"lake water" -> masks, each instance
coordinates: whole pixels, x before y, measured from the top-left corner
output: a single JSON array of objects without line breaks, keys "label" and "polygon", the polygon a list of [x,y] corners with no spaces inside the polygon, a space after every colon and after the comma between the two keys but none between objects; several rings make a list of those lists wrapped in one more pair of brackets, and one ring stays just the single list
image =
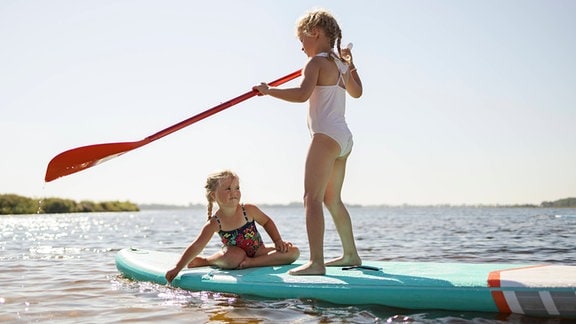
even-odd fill
[{"label": "lake water", "polygon": [[[204,209],[188,209],[118,213],[0,216],[0,322],[56,322],[60,323],[159,322],[283,323],[347,322],[352,323],[395,322],[428,323],[490,323],[494,322],[539,323],[543,320],[516,315],[397,309],[380,306],[353,306],[337,305],[311,300],[274,300],[207,292],[190,292],[149,283],[134,282],[121,277],[115,267],[115,254],[121,249],[127,247],[180,252],[195,238],[206,218]],[[489,262],[576,264],[575,234],[576,228],[576,209],[439,207],[351,207],[351,211],[359,251],[364,260]],[[284,238],[298,245],[304,258],[308,258],[303,209],[296,207],[263,207],[264,211],[274,218]],[[341,251],[333,223],[327,214],[326,258],[338,256]],[[204,252],[212,253],[221,248],[216,235]],[[266,243],[270,241],[262,229]],[[560,323],[557,319],[546,323]]]}]

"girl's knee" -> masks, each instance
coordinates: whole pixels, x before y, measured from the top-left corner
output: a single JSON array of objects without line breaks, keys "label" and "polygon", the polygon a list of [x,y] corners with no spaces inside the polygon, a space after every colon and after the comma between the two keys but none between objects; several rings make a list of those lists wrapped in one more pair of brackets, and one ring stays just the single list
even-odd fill
[{"label": "girl's knee", "polygon": [[331,198],[325,197],[324,202],[324,204],[328,210],[332,210],[332,211],[336,210],[340,208],[344,208],[344,205],[341,199],[337,198]]},{"label": "girl's knee", "polygon": [[239,267],[239,266],[245,259],[247,257],[245,252],[241,249],[236,247],[228,247],[225,252],[220,261],[220,267],[224,269],[234,269]]},{"label": "girl's knee", "polygon": [[317,206],[322,206],[323,200],[324,200],[322,196],[318,195],[311,194],[309,193],[305,193],[303,198],[304,206],[308,207],[309,208],[316,205]]},{"label": "girl's knee", "polygon": [[296,247],[291,247],[288,252],[290,256],[291,262],[293,262],[297,260],[300,256],[300,250]]}]

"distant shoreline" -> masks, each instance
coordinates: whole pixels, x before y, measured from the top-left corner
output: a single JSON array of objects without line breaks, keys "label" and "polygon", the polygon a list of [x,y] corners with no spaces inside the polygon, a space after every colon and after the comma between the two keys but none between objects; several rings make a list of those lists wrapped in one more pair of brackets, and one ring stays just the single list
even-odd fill
[{"label": "distant shoreline", "polygon": [[[346,204],[347,207],[351,207],[360,208],[364,207],[368,208],[372,207],[377,208],[389,207],[392,208],[405,207],[448,208],[457,208],[461,207],[474,208],[576,208],[576,198],[565,198],[553,201],[545,201],[539,204],[427,204],[423,205],[403,204],[396,205],[382,204],[372,204],[368,205],[356,204]],[[155,204],[138,204],[138,207],[142,210],[155,210],[178,209],[187,209],[206,208],[205,204],[191,204],[185,205]],[[293,202],[285,204],[258,204],[259,207],[268,208],[297,207],[303,208],[303,204],[299,202]]]},{"label": "distant shoreline", "polygon": [[42,214],[75,213],[102,212],[139,211],[138,205],[128,201],[105,201],[97,202],[85,200],[81,201],[75,201],[70,199],[56,198],[34,198],[26,197],[14,194],[0,194],[0,215]]},{"label": "distant shoreline", "polygon": [[[33,214],[80,213],[93,212],[109,212],[128,211],[135,212],[143,210],[173,210],[206,208],[206,204],[171,205],[169,204],[138,204],[128,201],[112,201],[96,202],[84,200],[79,202],[70,199],[56,198],[33,198],[25,197],[13,194],[0,194],[0,215]],[[351,208],[415,208],[419,207],[432,208],[576,208],[576,198],[564,198],[553,201],[545,201],[539,204],[457,204],[412,205],[408,204],[393,205],[383,204],[366,205],[356,204],[345,204]],[[262,208],[303,208],[302,202],[292,202],[285,204],[257,204]]]}]

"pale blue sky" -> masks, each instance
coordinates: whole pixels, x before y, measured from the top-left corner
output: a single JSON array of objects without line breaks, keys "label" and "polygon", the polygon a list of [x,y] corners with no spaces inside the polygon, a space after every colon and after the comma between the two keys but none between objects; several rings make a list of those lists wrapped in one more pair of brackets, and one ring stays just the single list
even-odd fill
[{"label": "pale blue sky", "polygon": [[138,140],[248,91],[253,84],[278,78],[302,67],[306,59],[294,32],[295,22],[308,8],[323,7],[333,11],[343,29],[344,43],[353,42],[356,64],[364,83],[364,96],[357,100],[349,98],[347,118],[356,140],[343,193],[344,202],[364,204],[483,204],[538,203],[576,195],[576,1],[493,1],[226,1],[118,0],[71,1],[4,1],[0,2],[0,133],[3,154],[0,160],[0,192],[36,197],[54,196],[79,200],[129,200],[139,203],[204,203],[203,184],[208,173],[227,167],[240,174],[244,200],[257,203],[284,203],[301,200],[304,161],[309,141],[305,120],[307,104],[291,104],[267,97],[253,98],[148,145],[90,169],[44,184],[46,165],[58,153],[81,145]]}]

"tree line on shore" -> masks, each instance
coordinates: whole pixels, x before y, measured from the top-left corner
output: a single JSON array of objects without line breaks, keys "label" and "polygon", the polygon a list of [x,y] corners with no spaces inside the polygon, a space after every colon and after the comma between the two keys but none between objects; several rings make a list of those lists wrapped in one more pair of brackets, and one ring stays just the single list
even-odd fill
[{"label": "tree line on shore", "polygon": [[54,198],[49,198],[35,199],[14,194],[0,194],[0,215],[21,214],[42,214],[65,213],[94,212],[106,212],[129,211],[139,211],[139,206],[128,201],[110,201],[96,202],[85,200],[79,202],[70,199]]},{"label": "tree line on shore", "polygon": [[549,202],[546,201],[541,203],[541,207],[552,208],[576,208],[576,198],[563,198],[565,199],[560,199],[555,201]]},{"label": "tree line on shore", "polygon": [[[0,215],[29,214],[79,213],[80,212],[107,212],[130,211],[140,211],[140,206],[128,201],[110,201],[96,202],[85,200],[78,202],[70,199],[54,198],[47,198],[37,199],[25,197],[14,194],[0,194]],[[526,207],[536,208],[540,207],[545,208],[576,208],[576,198],[565,198],[553,201],[545,201],[538,205],[527,204],[521,205],[500,205],[495,207]],[[153,205],[142,205],[142,209],[189,208],[197,205],[181,206]],[[296,203],[292,203],[287,206],[299,206],[302,204]]]}]

